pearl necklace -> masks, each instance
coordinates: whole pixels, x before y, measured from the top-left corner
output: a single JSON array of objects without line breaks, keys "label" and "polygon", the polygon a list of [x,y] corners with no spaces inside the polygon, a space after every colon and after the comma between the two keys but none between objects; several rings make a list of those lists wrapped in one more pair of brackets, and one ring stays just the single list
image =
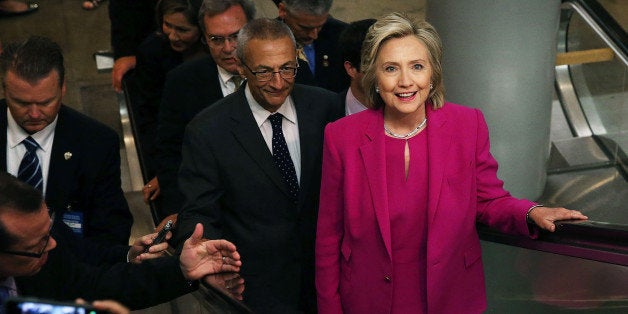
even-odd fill
[{"label": "pearl necklace", "polygon": [[400,135],[393,132],[387,128],[385,124],[384,125],[384,129],[387,134],[394,138],[401,139],[407,139],[415,135],[426,125],[427,119],[428,118],[424,118],[424,120],[414,129],[410,132],[404,135]]}]

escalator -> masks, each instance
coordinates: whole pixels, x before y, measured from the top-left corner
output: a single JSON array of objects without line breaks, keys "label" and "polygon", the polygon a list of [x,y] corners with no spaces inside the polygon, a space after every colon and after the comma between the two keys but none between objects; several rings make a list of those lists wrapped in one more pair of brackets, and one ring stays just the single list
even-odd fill
[{"label": "escalator", "polygon": [[625,30],[598,1],[582,0],[578,1],[563,1],[558,35],[555,95],[552,111],[550,159],[547,166],[547,181],[544,192],[538,201],[548,206],[561,206],[582,211],[591,220],[584,222],[558,222],[556,233],[542,233],[537,241],[503,235],[482,227],[481,231],[490,313],[628,313],[628,132],[628,37]]}]

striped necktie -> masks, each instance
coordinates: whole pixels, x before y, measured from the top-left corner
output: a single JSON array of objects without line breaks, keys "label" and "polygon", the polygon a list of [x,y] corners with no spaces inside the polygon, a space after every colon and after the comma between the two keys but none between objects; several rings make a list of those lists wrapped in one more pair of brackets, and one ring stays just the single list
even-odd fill
[{"label": "striped necktie", "polygon": [[19,167],[18,174],[18,179],[29,184],[40,191],[43,191],[43,179],[40,162],[37,156],[36,152],[39,147],[38,143],[30,136],[21,142],[26,147],[27,151],[24,155]]},{"label": "striped necktie", "polygon": [[233,82],[235,87],[234,90],[235,91],[237,91],[241,85],[243,80],[243,78],[239,75],[235,75],[231,77],[231,81]]}]

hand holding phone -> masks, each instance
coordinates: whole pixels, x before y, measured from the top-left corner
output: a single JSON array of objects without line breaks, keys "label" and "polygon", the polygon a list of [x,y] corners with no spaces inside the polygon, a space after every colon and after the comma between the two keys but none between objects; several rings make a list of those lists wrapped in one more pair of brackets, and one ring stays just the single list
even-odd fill
[{"label": "hand holding phone", "polygon": [[150,245],[146,247],[144,253],[148,253],[150,247],[158,244],[163,242],[165,240],[167,233],[171,230],[173,226],[173,222],[172,220],[168,220],[168,221],[165,225],[159,232],[153,241]]}]

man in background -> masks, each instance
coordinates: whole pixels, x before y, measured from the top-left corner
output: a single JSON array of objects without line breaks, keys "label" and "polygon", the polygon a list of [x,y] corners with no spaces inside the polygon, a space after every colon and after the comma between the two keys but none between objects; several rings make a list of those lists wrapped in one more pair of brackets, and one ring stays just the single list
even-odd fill
[{"label": "man in background", "polygon": [[339,47],[345,71],[350,79],[350,87],[339,93],[345,111],[345,115],[353,114],[361,111],[367,109],[367,99],[362,86],[362,82],[363,74],[361,70],[361,48],[369,28],[372,25],[376,22],[376,19],[365,19],[350,23],[341,34],[339,40]]},{"label": "man in background", "polygon": [[288,25],[294,35],[298,45],[299,69],[297,76],[297,82],[310,85],[315,85],[338,93],[348,87],[349,81],[344,75],[340,75],[343,70],[343,61],[339,55],[338,37],[347,24],[330,16],[329,12],[334,0],[283,0],[278,5],[278,18]]},{"label": "man in background", "polygon": [[[64,61],[60,47],[48,38],[34,36],[22,42],[6,45],[0,57],[0,68],[5,99],[0,100],[0,129],[4,130],[0,138],[0,147],[4,147],[0,155],[0,168],[28,183],[43,193],[49,210],[56,213],[58,228],[69,228],[76,239],[87,239],[95,246],[127,245],[133,220],[121,187],[119,138],[112,129],[62,104],[66,90]],[[77,255],[82,250],[76,249]],[[71,241],[75,244],[81,241]]]},{"label": "man in background", "polygon": [[177,181],[177,175],[181,161],[181,147],[185,127],[197,113],[227,95],[231,94],[239,87],[243,80],[238,72],[236,60],[237,33],[247,22],[255,17],[256,8],[251,0],[205,0],[201,6],[199,13],[204,38],[211,56],[184,63],[171,71],[168,75],[163,90],[159,113],[156,147],[157,151],[155,159],[158,167],[157,176],[161,195],[158,203],[160,219],[180,211],[182,206],[182,197]]}]

